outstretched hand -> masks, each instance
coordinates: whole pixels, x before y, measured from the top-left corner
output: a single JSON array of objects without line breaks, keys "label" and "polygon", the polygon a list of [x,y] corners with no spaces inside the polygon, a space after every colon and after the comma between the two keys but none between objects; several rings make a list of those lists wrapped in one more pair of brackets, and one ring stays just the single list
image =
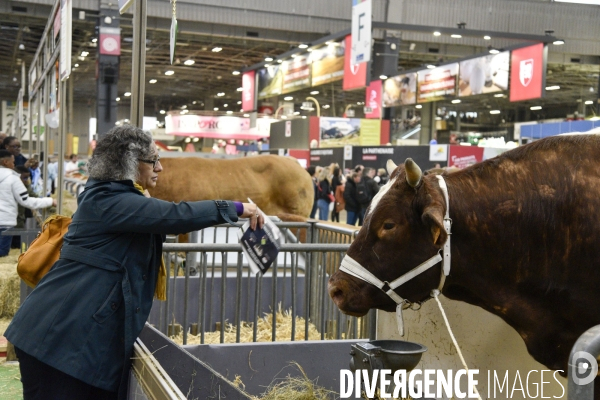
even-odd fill
[{"label": "outstretched hand", "polygon": [[257,227],[262,228],[264,224],[264,218],[262,214],[258,212],[258,208],[256,204],[250,203],[242,203],[243,207],[243,213],[239,217],[246,218],[250,218],[250,226],[252,230],[255,230]]}]

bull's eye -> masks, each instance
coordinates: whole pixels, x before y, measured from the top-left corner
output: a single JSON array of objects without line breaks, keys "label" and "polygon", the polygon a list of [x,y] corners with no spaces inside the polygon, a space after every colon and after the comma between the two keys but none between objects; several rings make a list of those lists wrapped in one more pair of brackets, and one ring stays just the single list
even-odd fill
[{"label": "bull's eye", "polygon": [[383,226],[384,230],[390,230],[394,228],[396,224],[388,222],[386,224],[385,222]]}]

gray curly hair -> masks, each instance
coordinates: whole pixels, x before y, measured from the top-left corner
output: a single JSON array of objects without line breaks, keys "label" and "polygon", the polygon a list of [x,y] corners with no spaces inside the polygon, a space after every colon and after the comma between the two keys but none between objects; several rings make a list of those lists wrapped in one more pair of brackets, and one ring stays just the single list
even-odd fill
[{"label": "gray curly hair", "polygon": [[129,125],[124,125],[113,128],[103,137],[99,140],[92,156],[88,162],[88,167],[89,177],[98,180],[131,180],[135,182],[138,177],[138,159],[150,159],[154,157],[153,148],[153,141],[151,135],[139,128]]}]

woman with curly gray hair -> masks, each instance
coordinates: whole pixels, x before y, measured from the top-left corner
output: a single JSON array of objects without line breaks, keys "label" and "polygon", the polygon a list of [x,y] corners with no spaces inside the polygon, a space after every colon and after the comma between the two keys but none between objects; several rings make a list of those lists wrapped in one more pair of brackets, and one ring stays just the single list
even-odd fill
[{"label": "woman with curly gray hair", "polygon": [[99,141],[88,166],[90,177],[83,192],[78,196],[78,209],[65,236],[60,258],[42,279],[17,312],[5,335],[14,345],[19,359],[25,399],[121,399],[126,397],[127,381],[134,342],[148,317],[154,297],[165,300],[166,271],[162,259],[162,245],[166,234],[180,234],[227,222],[232,223],[240,217],[251,218],[252,230],[264,223],[255,205],[221,200],[173,203],[150,198],[146,190],[155,186],[162,168],[157,149],[149,134],[134,126],[120,126],[112,129]]}]

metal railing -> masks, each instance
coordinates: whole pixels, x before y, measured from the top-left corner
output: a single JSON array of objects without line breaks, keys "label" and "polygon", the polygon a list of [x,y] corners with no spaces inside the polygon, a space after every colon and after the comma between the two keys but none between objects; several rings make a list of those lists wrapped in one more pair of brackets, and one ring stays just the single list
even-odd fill
[{"label": "metal railing", "polygon": [[181,326],[184,344],[188,344],[188,334],[199,335],[199,343],[205,343],[206,332],[220,332],[220,343],[225,342],[225,333],[235,331],[235,342],[241,342],[241,327],[252,328],[252,341],[258,341],[258,322],[264,315],[270,312],[271,341],[282,340],[282,334],[278,332],[277,320],[283,316],[276,311],[285,311],[291,322],[291,330],[283,340],[305,340],[314,339],[316,328],[318,339],[343,339],[368,337],[374,318],[372,314],[359,318],[347,316],[340,312],[328,295],[327,284],[330,275],[337,270],[341,260],[356,234],[356,230],[310,221],[305,223],[275,222],[287,238],[280,250],[278,258],[264,276],[254,275],[248,267],[237,237],[238,227],[220,226],[193,233],[190,241],[199,243],[166,243],[163,248],[167,269],[167,302],[156,301],[148,321],[162,332],[170,336]]}]

